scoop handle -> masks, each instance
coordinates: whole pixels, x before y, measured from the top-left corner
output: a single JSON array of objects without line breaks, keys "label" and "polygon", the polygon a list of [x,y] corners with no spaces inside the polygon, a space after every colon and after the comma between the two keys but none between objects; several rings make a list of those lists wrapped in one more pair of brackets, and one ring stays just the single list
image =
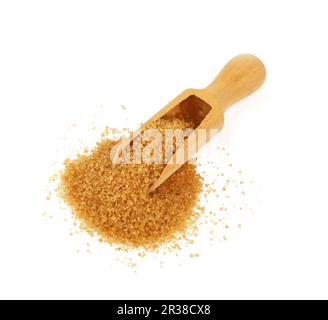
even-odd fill
[{"label": "scoop handle", "polygon": [[250,54],[242,54],[233,58],[228,62],[210,85],[205,89],[217,98],[221,107],[224,111],[229,108],[232,104],[249,95],[259,88],[264,82],[266,75],[265,67],[261,60]]}]

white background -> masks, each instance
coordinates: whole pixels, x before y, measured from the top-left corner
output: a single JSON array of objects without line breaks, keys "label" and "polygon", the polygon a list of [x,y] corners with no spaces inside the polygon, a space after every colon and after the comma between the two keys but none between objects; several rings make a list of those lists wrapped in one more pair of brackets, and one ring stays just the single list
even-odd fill
[{"label": "white background", "polygon": [[[0,1],[0,131],[1,135],[0,182],[1,193],[0,210],[0,298],[106,298],[111,299],[146,298],[328,298],[328,244],[327,165],[328,109],[327,86],[328,62],[327,35],[328,25],[326,1],[182,1]],[[65,127],[76,120],[78,113],[95,112],[95,106],[103,105],[107,108],[124,104],[132,109],[131,113],[138,121],[144,120],[187,87],[201,88],[214,78],[221,67],[233,56],[244,52],[253,53],[262,59],[267,69],[267,81],[260,90],[228,111],[224,131],[221,136],[222,142],[229,149],[233,160],[262,186],[262,207],[249,220],[244,228],[209,254],[175,267],[140,267],[136,273],[113,262],[110,269],[105,260],[94,255],[76,254],[71,241],[58,225],[42,221],[44,189],[51,171],[51,164]]]}]

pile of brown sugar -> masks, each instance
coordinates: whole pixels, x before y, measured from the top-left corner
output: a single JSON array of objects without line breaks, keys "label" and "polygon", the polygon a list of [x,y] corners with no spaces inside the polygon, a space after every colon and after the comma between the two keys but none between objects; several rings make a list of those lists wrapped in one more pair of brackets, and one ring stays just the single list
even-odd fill
[{"label": "pile of brown sugar", "polygon": [[[196,209],[199,195],[202,189],[202,180],[196,171],[195,164],[186,163],[172,176],[154,192],[149,195],[148,190],[160,175],[165,164],[113,164],[109,158],[110,151],[117,142],[109,139],[102,139],[91,152],[78,155],[75,159],[67,159],[64,164],[64,169],[61,173],[60,179],[59,194],[70,207],[74,215],[81,223],[84,228],[95,233],[103,240],[113,244],[122,245],[131,248],[139,248],[154,249],[164,244],[183,238],[190,229],[194,227],[199,214]],[[164,129],[183,129],[192,127],[192,123],[179,119],[168,119],[162,118],[150,126],[157,129],[164,135]]]}]

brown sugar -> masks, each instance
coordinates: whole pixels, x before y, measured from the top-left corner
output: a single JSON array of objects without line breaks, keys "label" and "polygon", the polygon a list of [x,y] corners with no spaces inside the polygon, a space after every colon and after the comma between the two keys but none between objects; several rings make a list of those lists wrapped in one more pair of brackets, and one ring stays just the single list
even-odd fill
[{"label": "brown sugar", "polygon": [[[149,249],[154,249],[165,243],[171,242],[184,237],[188,230],[192,229],[199,214],[197,210],[198,197],[202,189],[202,180],[196,171],[195,165],[186,163],[172,176],[154,192],[149,195],[148,190],[160,175],[166,164],[113,164],[109,158],[110,151],[117,142],[109,139],[102,139],[91,152],[78,155],[75,159],[69,159],[65,161],[64,166],[60,179],[59,194],[70,207],[74,215],[89,232],[94,232],[102,239],[110,243],[122,245],[131,248],[143,247]],[[151,126],[158,129],[163,135],[166,128],[175,129],[183,129],[192,127],[192,124],[180,119],[160,119]]]}]

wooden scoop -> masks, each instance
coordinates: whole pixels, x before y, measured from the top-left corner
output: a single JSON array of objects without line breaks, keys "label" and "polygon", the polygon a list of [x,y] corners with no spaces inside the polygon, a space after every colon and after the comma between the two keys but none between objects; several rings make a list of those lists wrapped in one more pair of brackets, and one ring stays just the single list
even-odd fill
[{"label": "wooden scoop", "polygon": [[[204,129],[208,130],[213,129],[221,130],[224,123],[224,112],[234,103],[251,94],[263,84],[266,76],[266,71],[262,62],[255,56],[248,54],[243,54],[235,57],[228,62],[210,85],[203,89],[188,89],[183,92],[152,117],[128,138],[120,143],[120,148],[126,147],[135,138],[143,132],[146,126],[164,116],[171,117],[181,115],[187,120],[192,120],[195,125],[193,134],[197,135],[197,131]],[[158,187],[175,172],[189,159],[193,156],[188,150],[198,150],[212,137],[209,137],[201,142],[197,141],[197,148],[190,148],[190,144],[196,144],[196,139],[191,139],[189,135],[182,147],[178,148],[165,167],[157,181],[150,187],[149,192],[153,192]],[[118,154],[117,150],[113,158],[114,162]],[[184,159],[177,163],[176,159]],[[189,144],[187,139],[190,139]]]}]

